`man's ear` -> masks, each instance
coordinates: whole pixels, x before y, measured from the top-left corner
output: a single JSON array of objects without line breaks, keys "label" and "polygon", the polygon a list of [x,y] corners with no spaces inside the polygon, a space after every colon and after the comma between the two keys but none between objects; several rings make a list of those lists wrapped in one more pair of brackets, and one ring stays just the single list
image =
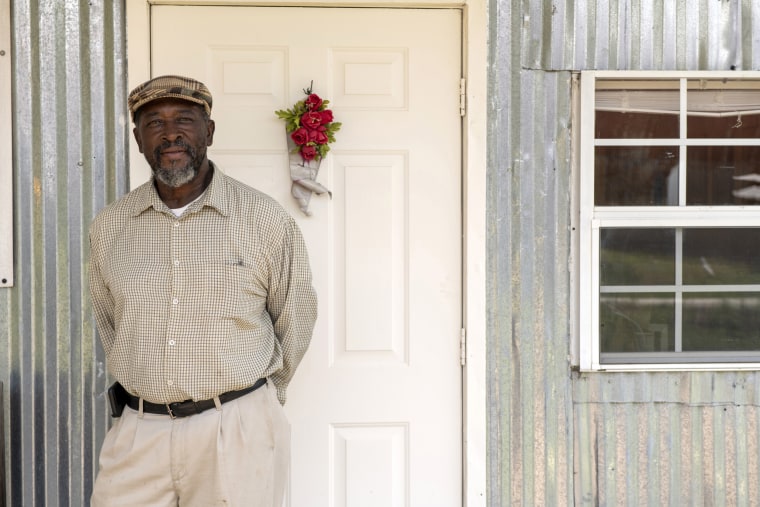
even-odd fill
[{"label": "man's ear", "polygon": [[139,135],[137,127],[133,127],[133,134],[138,147],[140,153],[143,153],[143,151],[141,139]]},{"label": "man's ear", "polygon": [[213,138],[215,130],[215,124],[214,120],[209,119],[207,125],[207,135],[206,139],[207,139],[206,145],[211,146],[213,142]]}]

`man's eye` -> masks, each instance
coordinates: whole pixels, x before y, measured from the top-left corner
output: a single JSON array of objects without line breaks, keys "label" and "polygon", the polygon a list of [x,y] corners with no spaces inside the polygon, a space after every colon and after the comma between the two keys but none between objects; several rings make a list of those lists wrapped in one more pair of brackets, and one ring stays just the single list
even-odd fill
[{"label": "man's eye", "polygon": [[148,122],[148,126],[153,127],[161,125],[163,123],[159,120],[152,120]]}]

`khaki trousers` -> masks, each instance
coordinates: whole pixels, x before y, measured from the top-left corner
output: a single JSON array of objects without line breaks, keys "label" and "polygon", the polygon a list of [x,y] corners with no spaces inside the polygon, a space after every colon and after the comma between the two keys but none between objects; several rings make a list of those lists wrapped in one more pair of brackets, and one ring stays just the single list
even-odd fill
[{"label": "khaki trousers", "polygon": [[100,467],[91,500],[92,507],[138,506],[153,507],[175,506],[202,507],[222,505],[230,507],[281,507],[289,468],[290,446],[290,428],[273,386],[269,383],[255,391],[221,406],[221,410],[210,409],[191,417],[172,419],[167,415],[142,414],[127,407],[106,435],[100,455]]}]

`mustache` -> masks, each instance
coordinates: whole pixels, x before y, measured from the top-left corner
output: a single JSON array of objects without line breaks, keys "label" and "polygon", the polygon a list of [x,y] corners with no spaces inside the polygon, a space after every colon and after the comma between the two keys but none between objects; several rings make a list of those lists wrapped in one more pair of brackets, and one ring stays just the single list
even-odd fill
[{"label": "mustache", "polygon": [[177,139],[173,142],[165,141],[160,145],[155,148],[154,153],[156,159],[158,159],[163,151],[173,147],[178,147],[182,148],[189,153],[191,157],[195,157],[195,150],[188,144],[184,140],[180,139]]}]

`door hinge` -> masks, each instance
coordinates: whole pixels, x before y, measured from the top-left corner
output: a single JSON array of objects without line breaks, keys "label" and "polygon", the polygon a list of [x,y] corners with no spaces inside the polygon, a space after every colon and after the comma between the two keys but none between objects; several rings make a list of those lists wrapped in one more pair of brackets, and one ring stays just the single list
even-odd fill
[{"label": "door hinge", "polygon": [[460,82],[460,96],[459,98],[460,116],[463,117],[466,115],[466,79],[461,77]]},{"label": "door hinge", "polygon": [[461,366],[466,366],[466,331],[463,327],[460,331],[460,362]]}]

